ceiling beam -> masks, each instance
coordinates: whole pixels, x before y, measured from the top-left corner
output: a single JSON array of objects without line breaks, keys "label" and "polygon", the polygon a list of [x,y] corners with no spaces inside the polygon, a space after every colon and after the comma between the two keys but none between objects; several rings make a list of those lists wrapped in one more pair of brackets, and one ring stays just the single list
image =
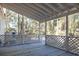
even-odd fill
[{"label": "ceiling beam", "polygon": [[52,5],[48,3],[46,3],[46,5],[56,12],[61,12],[61,11]]},{"label": "ceiling beam", "polygon": [[48,14],[51,14],[52,11],[51,11],[43,5],[42,4],[38,4],[36,3],[35,5],[41,8],[46,11],[47,11]]},{"label": "ceiling beam", "polygon": [[76,4],[71,3],[67,5],[69,5],[75,7],[79,9],[79,4],[75,3]]},{"label": "ceiling beam", "polygon": [[57,3],[58,6],[62,9],[66,9],[65,6],[64,7],[61,3]]},{"label": "ceiling beam", "polygon": [[14,11],[20,14],[21,12],[21,14],[26,16],[29,15],[31,16],[29,17],[40,19],[40,18],[36,16],[36,15],[31,13],[31,15],[29,12],[25,13],[26,11],[23,13],[24,9],[23,11],[23,8],[20,8],[14,5],[8,4],[3,4],[2,6],[6,8]]},{"label": "ceiling beam", "polygon": [[43,15],[38,12],[34,10],[23,4],[15,4],[18,6],[22,6],[20,7],[26,10],[25,12],[29,12],[30,14],[30,12],[35,14],[39,17],[41,17],[41,15]]},{"label": "ceiling beam", "polygon": [[36,10],[37,11],[41,12],[43,15],[44,17],[44,15],[47,16],[47,13],[44,11],[37,7],[35,6],[37,5],[31,4],[25,4],[27,5],[31,7],[31,8]]},{"label": "ceiling beam", "polygon": [[[24,7],[19,8],[23,11],[21,12],[25,12],[23,13],[27,15],[28,13],[29,15],[37,18],[38,19],[42,19],[40,17],[42,16],[40,16],[36,13],[34,11],[34,13],[30,11],[32,10],[24,9]],[[17,7],[18,9],[20,5],[16,5]]]},{"label": "ceiling beam", "polygon": [[[47,21],[59,18],[59,17],[63,17],[64,16],[73,14],[79,12],[79,9],[75,9],[77,10],[67,11],[66,13],[62,12],[64,13],[60,13],[62,14],[60,15],[57,14],[56,16],[52,16],[42,20],[45,20],[41,22],[44,22],[46,20]],[[72,9],[73,9],[73,8],[72,7]]]},{"label": "ceiling beam", "polygon": [[[5,5],[4,3],[5,6],[9,7],[9,10],[11,7],[11,10],[15,11],[16,10],[20,11],[22,11],[18,13],[22,13],[20,14],[27,16],[28,14],[33,18],[34,17],[38,19],[40,19],[40,17],[34,13],[26,11],[25,9],[21,8],[17,5],[11,4]],[[12,9],[16,9],[14,10]],[[13,7],[13,8],[12,8],[12,7]]]}]

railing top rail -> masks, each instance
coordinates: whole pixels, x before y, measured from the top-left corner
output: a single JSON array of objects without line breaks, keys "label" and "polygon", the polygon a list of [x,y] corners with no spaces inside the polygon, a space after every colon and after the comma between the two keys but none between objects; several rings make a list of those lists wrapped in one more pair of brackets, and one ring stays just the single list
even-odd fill
[{"label": "railing top rail", "polygon": [[[47,35],[45,36],[50,36],[61,37],[66,37],[66,36],[58,35]],[[79,36],[67,36],[68,38],[79,38]]]}]

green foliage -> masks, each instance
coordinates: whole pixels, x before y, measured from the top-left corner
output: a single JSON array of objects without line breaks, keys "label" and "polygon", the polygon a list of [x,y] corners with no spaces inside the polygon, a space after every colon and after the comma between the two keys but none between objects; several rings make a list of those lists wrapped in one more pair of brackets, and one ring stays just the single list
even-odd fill
[{"label": "green foliage", "polygon": [[[69,28],[69,35],[73,35],[73,36],[79,35],[79,33],[76,30],[78,28],[79,29],[79,18],[78,18],[79,16],[78,15],[73,15],[72,17],[70,17],[70,21],[69,22],[71,22],[71,25],[68,26],[72,26]],[[73,18],[72,17],[73,17]],[[72,18],[72,19],[71,19]]]},{"label": "green foliage", "polygon": [[54,35],[55,33],[55,32],[56,20],[55,22],[49,21],[48,24],[48,31],[50,35]]}]

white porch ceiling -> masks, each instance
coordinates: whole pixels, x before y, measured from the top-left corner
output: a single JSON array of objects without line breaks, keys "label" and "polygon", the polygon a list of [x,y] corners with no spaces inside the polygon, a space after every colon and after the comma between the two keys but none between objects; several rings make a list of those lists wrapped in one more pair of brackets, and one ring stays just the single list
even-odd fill
[{"label": "white porch ceiling", "polygon": [[79,12],[79,4],[75,3],[3,3],[0,5],[6,8],[14,11],[18,13],[31,18],[39,21],[40,22],[42,22],[46,20],[46,21],[51,20],[55,18],[56,18],[70,14],[72,14],[78,12]]}]

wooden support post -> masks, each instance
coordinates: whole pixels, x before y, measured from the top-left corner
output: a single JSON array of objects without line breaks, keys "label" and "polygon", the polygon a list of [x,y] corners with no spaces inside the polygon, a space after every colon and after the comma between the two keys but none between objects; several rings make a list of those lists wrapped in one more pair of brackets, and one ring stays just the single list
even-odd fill
[{"label": "wooden support post", "polygon": [[47,21],[45,21],[45,45],[47,45],[46,42],[47,39],[46,39],[47,27]]},{"label": "wooden support post", "polygon": [[20,33],[20,18],[18,13],[18,36]]},{"label": "wooden support post", "polygon": [[22,31],[22,35],[24,35],[24,16],[22,16],[22,28],[21,26]]},{"label": "wooden support post", "polygon": [[66,51],[70,50],[69,49],[69,44],[68,46],[69,42],[68,44],[69,40],[68,35],[68,15],[66,15],[66,36],[65,47]]},{"label": "wooden support post", "polygon": [[39,34],[38,38],[40,41],[40,34],[41,36],[40,31],[40,21],[39,23]]},{"label": "wooden support post", "polygon": [[24,43],[24,16],[22,16],[22,23],[21,30],[22,40],[23,45]]}]

